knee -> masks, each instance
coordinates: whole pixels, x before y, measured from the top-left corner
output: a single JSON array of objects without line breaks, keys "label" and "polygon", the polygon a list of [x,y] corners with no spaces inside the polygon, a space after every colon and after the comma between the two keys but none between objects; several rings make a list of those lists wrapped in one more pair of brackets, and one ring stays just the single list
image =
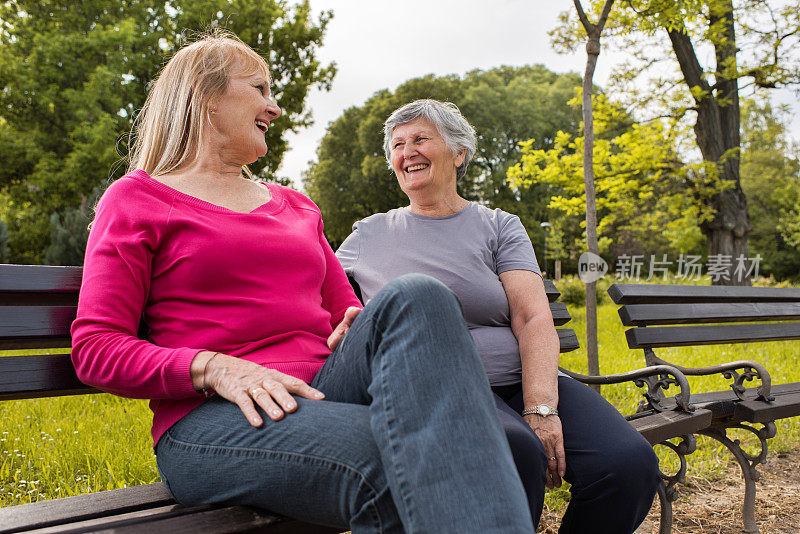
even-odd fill
[{"label": "knee", "polygon": [[453,292],[444,284],[435,278],[424,274],[412,273],[397,278],[386,284],[376,296],[374,300],[397,304],[403,307],[419,307],[421,312],[432,309],[432,304],[439,306],[450,306],[457,310],[459,314],[463,314],[459,301]]},{"label": "knee", "polygon": [[[633,498],[640,497],[651,500],[660,481],[659,461],[651,445],[646,440],[642,439],[633,439],[621,444],[609,461],[609,465],[613,478],[618,486],[617,491],[628,493]],[[637,433],[636,437],[640,438]]]},{"label": "knee", "polygon": [[412,298],[427,297],[450,297],[454,296],[447,286],[434,277],[419,273],[411,273],[399,277],[388,283],[384,288],[390,292],[400,293]]}]

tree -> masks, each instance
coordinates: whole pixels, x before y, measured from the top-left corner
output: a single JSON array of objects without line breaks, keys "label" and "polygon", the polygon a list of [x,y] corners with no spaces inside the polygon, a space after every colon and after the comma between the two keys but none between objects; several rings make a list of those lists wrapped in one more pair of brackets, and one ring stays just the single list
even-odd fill
[{"label": "tree", "polygon": [[750,237],[750,254],[762,256],[758,271],[782,279],[800,280],[800,194],[800,154],[797,147],[787,142],[787,128],[788,116],[784,110],[773,108],[768,102],[749,99],[742,104],[742,140],[741,177],[743,189],[747,196],[752,230]]},{"label": "tree", "polygon": [[[585,14],[580,0],[573,0],[581,24],[588,38],[586,46],[587,62],[582,87],[582,101],[584,136],[583,163],[586,209],[586,232],[588,253],[599,255],[597,239],[595,196],[593,161],[594,129],[592,102],[592,83],[597,60],[601,49],[600,38],[615,0],[605,0],[597,23],[592,23]],[[585,286],[587,348],[587,357],[589,375],[599,375],[599,363],[597,334],[596,281],[589,281]],[[594,388],[599,392],[600,386],[595,384]]]},{"label": "tree", "polygon": [[[694,195],[705,192],[686,189],[704,183],[693,177],[701,173],[703,165],[683,165],[678,157],[676,142],[677,133],[674,122],[666,120],[635,124],[621,106],[610,103],[605,95],[599,94],[593,100],[596,139],[593,146],[593,184],[596,190],[597,224],[597,240],[599,252],[612,259],[621,252],[632,253],[631,245],[640,253],[645,251],[651,253],[673,251],[687,252],[695,249],[702,238],[696,224],[697,219],[710,218],[714,214],[699,211],[693,200]],[[584,219],[583,226],[588,227],[585,215],[587,203],[584,175],[585,146],[584,137],[559,131],[553,148],[547,150],[535,149],[530,142],[523,143],[521,161],[509,170],[508,177],[513,184],[522,187],[534,183],[548,184],[555,193],[550,200],[549,208],[563,217],[573,219]],[[706,183],[708,189],[720,184]],[[660,232],[654,233],[652,228],[660,228]],[[579,244],[567,244],[573,248]]]},{"label": "tree", "polygon": [[[713,209],[714,217],[699,224],[707,239],[710,255],[748,256],[747,241],[751,226],[740,178],[740,80],[764,89],[797,82],[800,77],[799,55],[791,53],[800,39],[800,9],[795,5],[763,0],[625,0],[609,21],[609,28],[616,36],[617,43],[630,54],[631,60],[620,67],[614,79],[616,88],[635,93],[633,81],[641,72],[654,74],[648,97],[630,99],[635,106],[660,106],[665,113],[678,117],[688,114],[693,118],[696,143],[704,161],[711,163],[727,185],[699,202]],[[557,46],[574,47],[576,23],[564,16],[565,24],[553,33]],[[672,49],[666,53],[656,38],[666,32]],[[706,53],[698,54],[702,49],[712,50],[713,64],[703,65]],[[730,276],[728,282],[720,277],[720,283],[738,283],[738,277]],[[671,61],[676,68],[664,67],[664,61]],[[597,9],[602,1],[595,0],[592,5]]]},{"label": "tree", "polygon": [[558,129],[574,132],[579,121],[575,110],[567,104],[580,80],[575,74],[557,75],[540,66],[503,67],[486,71],[476,70],[461,77],[455,75],[436,77],[432,75],[410,80],[399,86],[394,93],[384,90],[377,92],[362,106],[347,109],[340,118],[330,124],[317,152],[317,160],[303,177],[306,191],[322,209],[326,223],[326,236],[336,246],[351,232],[352,222],[377,212],[384,212],[408,203],[386,162],[383,150],[382,124],[393,110],[406,103],[421,98],[432,98],[454,102],[475,128],[478,136],[478,149],[459,188],[464,196],[520,215],[535,244],[542,243],[539,222],[546,219],[547,186],[535,185],[525,188],[511,188],[506,179],[506,170],[519,159],[519,142],[535,137],[538,148],[551,147]]},{"label": "tree", "polygon": [[287,147],[282,134],[308,125],[311,117],[304,104],[310,86],[329,88],[334,72],[334,65],[322,66],[315,56],[331,14],[323,13],[318,21],[312,20],[307,0],[290,8],[285,0],[252,1],[248,0],[122,0],[81,2],[80,10],[66,0],[11,0],[0,5],[0,149],[4,161],[0,169],[0,191],[9,196],[11,212],[5,215],[10,229],[11,254],[14,261],[39,262],[47,245],[51,214],[81,205],[97,185],[121,175],[125,166],[119,159],[127,153],[126,142],[119,137],[130,130],[131,122],[144,100],[148,82],[153,79],[168,56],[194,35],[209,27],[227,27],[269,60],[274,78],[273,92],[284,114],[268,131],[269,154],[251,168],[262,178],[273,178]]}]

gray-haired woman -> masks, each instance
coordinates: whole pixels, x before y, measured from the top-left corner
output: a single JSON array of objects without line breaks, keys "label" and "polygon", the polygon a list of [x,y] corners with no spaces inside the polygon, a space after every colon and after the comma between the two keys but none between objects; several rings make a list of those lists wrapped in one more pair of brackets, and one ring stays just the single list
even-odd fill
[{"label": "gray-haired woman", "polygon": [[536,524],[541,515],[545,487],[561,486],[561,477],[571,483],[572,499],[562,522],[561,532],[633,532],[648,513],[659,479],[656,458],[648,442],[632,429],[617,410],[591,389],[557,372],[559,343],[532,245],[518,217],[471,202],[459,195],[456,187],[476,149],[476,134],[454,104],[422,99],[397,109],[385,122],[385,155],[411,205],[371,216],[354,224],[353,231],[336,253],[346,272],[360,285],[365,302],[389,281],[408,273],[424,273],[439,279],[458,296],[493,390],[498,411],[524,485]]}]

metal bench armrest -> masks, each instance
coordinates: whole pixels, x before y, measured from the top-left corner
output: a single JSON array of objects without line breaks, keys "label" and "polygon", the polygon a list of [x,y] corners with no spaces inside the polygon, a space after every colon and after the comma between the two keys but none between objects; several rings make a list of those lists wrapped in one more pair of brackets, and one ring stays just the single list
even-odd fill
[{"label": "metal bench armrest", "polygon": [[[648,364],[671,366],[687,376],[704,376],[716,374],[722,374],[724,378],[732,380],[730,387],[738,398],[743,401],[750,400],[771,401],[775,399],[771,394],[771,378],[769,373],[763,365],[755,361],[749,360],[740,360],[712,366],[695,368],[681,366],[665,360],[655,355],[651,349],[645,349],[645,357]],[[744,382],[752,380],[757,377],[762,383],[756,388],[746,388]]]},{"label": "metal bench armrest", "polygon": [[[633,381],[638,388],[648,387],[643,393],[645,400],[638,411],[653,410],[660,412],[672,410],[681,410],[687,412],[695,411],[689,402],[691,391],[686,375],[674,366],[664,364],[662,365],[655,365],[619,374],[594,376],[582,375],[565,369],[559,368],[565,374],[583,383],[604,385],[621,383]],[[671,398],[671,402],[666,402],[664,393],[672,384],[680,388],[680,392]]]}]

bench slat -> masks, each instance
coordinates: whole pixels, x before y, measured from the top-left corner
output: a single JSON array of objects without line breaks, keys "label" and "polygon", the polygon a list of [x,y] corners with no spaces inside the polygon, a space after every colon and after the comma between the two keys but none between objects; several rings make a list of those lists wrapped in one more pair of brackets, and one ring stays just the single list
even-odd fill
[{"label": "bench slat", "polygon": [[632,419],[628,422],[652,445],[679,436],[696,432],[709,426],[712,420],[712,412],[698,407],[694,412],[673,411],[654,413]]},{"label": "bench slat", "polygon": [[0,292],[16,292],[61,293],[78,292],[81,284],[82,267],[58,266],[20,265],[2,264],[0,270]]},{"label": "bench slat", "polygon": [[555,326],[561,326],[565,324],[571,320],[571,317],[569,313],[565,304],[557,302],[550,303],[550,308],[554,323]]},{"label": "bench slat", "polygon": [[[800,392],[796,392],[783,395],[776,395],[775,400],[769,403],[762,401],[750,400],[737,403],[734,413],[736,417],[755,423],[764,423],[784,418],[792,417],[800,415]],[[796,383],[795,386],[800,385],[800,383]]]},{"label": "bench slat", "polygon": [[547,279],[543,279],[545,291],[549,302],[554,302],[560,297],[560,293],[552,280],[545,278]]},{"label": "bench slat", "polygon": [[632,328],[626,331],[626,336],[629,348],[638,349],[677,346],[682,346],[753,342],[800,339],[800,323],[779,323],[777,324],[750,324],[698,326],[664,327],[644,327]]},{"label": "bench slat", "polygon": [[77,307],[73,306],[0,306],[0,339],[9,340],[24,338],[48,338],[69,336],[71,323],[76,317]]},{"label": "bench slat", "polygon": [[145,509],[172,505],[176,504],[161,482],[145,485],[43,501],[4,508],[0,508],[0,534],[6,534],[56,525],[71,521],[80,521],[121,514]]},{"label": "bench slat", "polygon": [[652,304],[704,302],[708,303],[721,302],[775,302],[800,301],[800,288],[780,288],[729,286],[694,286],[651,284],[612,284],[608,290],[608,294],[616,304],[635,304],[648,303]]},{"label": "bench slat", "polygon": [[[253,508],[238,506],[232,506],[186,514],[161,517],[148,517],[128,520],[126,523],[114,525],[112,530],[117,534],[150,534],[154,532],[176,534],[193,534],[209,532],[222,533],[244,533],[263,532],[271,534],[339,534],[343,529],[314,525],[273,515]],[[82,532],[96,532],[96,527]]]},{"label": "bench slat", "polygon": [[268,533],[275,534],[290,532],[323,534],[337,533],[341,530],[308,524],[274,515],[268,512],[240,506],[204,506],[185,508],[175,502],[160,482],[149,485],[115,490],[23,505],[0,510],[0,534],[24,532],[32,534],[71,533],[87,533],[108,529],[128,533],[179,532],[192,533],[209,531],[220,532],[251,532],[269,526]]},{"label": "bench slat", "polygon": [[575,350],[579,348],[579,344],[578,339],[573,329],[557,329],[556,332],[558,333],[560,345],[560,353],[570,352]]},{"label": "bench slat", "polygon": [[[248,533],[263,532],[271,534],[339,534],[343,529],[315,525],[277,516],[252,508],[240,506],[227,507],[201,510],[180,514],[181,510],[162,516],[132,517],[122,522],[109,525],[115,534],[150,534],[154,532],[176,534],[193,534],[209,532],[222,533]],[[96,532],[99,525],[83,530],[76,530],[74,534]],[[38,532],[33,534],[47,534]]]},{"label": "bench slat", "polygon": [[703,304],[699,303],[681,304],[636,304],[623,306],[618,310],[623,326],[640,326],[674,324],[736,322],[772,321],[795,320],[800,319],[800,302],[788,303],[743,303]]},{"label": "bench slat", "polygon": [[0,357],[0,400],[6,400],[87,393],[95,393],[99,391],[84,384],[78,380],[68,353],[57,355],[37,355]]}]

